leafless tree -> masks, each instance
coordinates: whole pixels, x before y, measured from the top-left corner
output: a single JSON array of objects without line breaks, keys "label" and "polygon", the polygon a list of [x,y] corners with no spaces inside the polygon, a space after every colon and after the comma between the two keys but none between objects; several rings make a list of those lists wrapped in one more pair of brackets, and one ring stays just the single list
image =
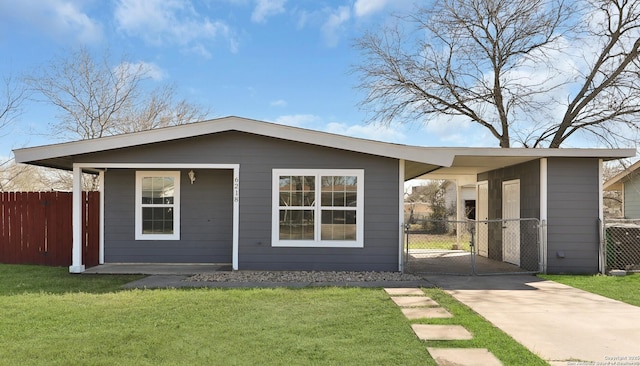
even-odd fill
[{"label": "leafless tree", "polygon": [[114,65],[108,52],[104,52],[100,57],[94,57],[85,47],[66,55],[55,58],[44,68],[26,79],[27,84],[46,101],[59,108],[58,121],[52,125],[54,134],[67,138],[90,139],[121,133],[188,123],[205,117],[208,112],[203,112],[201,108],[184,100],[176,101],[176,88],[172,85],[164,85],[148,91],[147,82],[151,79],[148,65],[141,63],[133,63],[124,58]]},{"label": "leafless tree", "polygon": [[[359,88],[367,93],[361,105],[372,112],[370,121],[386,124],[397,122],[417,121],[429,123],[448,123],[453,119],[469,120],[488,130],[498,141],[500,147],[510,147],[515,141],[526,147],[559,147],[571,136],[579,132],[585,132],[612,144],[628,128],[636,129],[640,91],[638,83],[638,31],[640,11],[636,0],[436,0],[426,5],[421,5],[410,15],[397,17],[401,21],[378,32],[369,32],[357,40],[355,45],[362,53],[365,59],[353,69],[360,77]],[[586,50],[580,55],[574,54],[580,49]]]},{"label": "leafless tree", "polygon": [[17,116],[21,113],[22,104],[27,95],[26,91],[22,84],[18,84],[14,78],[10,76],[7,76],[3,78],[4,85],[2,99],[0,102],[0,131],[14,121]]}]

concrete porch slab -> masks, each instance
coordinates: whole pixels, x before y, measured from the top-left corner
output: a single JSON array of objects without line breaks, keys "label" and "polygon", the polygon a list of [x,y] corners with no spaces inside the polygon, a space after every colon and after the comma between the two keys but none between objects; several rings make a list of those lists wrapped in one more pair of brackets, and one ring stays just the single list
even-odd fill
[{"label": "concrete porch slab", "polygon": [[425,296],[409,296],[395,297],[395,296],[390,298],[395,304],[401,307],[430,307],[428,306],[435,307],[440,305],[430,298]]},{"label": "concrete porch slab", "polygon": [[413,308],[402,308],[401,310],[407,319],[412,319],[435,318],[450,318],[454,316],[444,308],[436,307],[424,307],[422,308],[418,307]]},{"label": "concrete porch slab", "polygon": [[473,338],[472,334],[462,326],[458,325],[442,325],[412,324],[412,328],[413,330],[420,340],[469,340]]},{"label": "concrete porch slab", "polygon": [[219,271],[231,271],[231,265],[227,264],[197,263],[108,263],[86,269],[82,274],[132,274],[155,275],[181,275],[186,276],[204,273],[209,273]]},{"label": "concrete porch slab", "polygon": [[425,294],[421,289],[417,288],[386,288],[384,289],[389,295],[394,296],[424,296]]},{"label": "concrete porch slab", "polygon": [[502,364],[491,352],[486,349],[462,348],[426,348],[438,365],[447,366],[501,366]]}]

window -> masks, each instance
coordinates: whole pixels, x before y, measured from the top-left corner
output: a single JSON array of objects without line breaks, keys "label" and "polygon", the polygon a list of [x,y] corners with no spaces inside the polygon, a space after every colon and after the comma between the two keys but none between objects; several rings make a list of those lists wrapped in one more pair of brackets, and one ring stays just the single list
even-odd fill
[{"label": "window", "polygon": [[273,173],[273,229],[272,246],[307,247],[363,247],[363,214],[364,170],[291,170],[275,169]]},{"label": "window", "polygon": [[136,207],[135,220],[136,240],[180,240],[180,171],[136,171]]}]

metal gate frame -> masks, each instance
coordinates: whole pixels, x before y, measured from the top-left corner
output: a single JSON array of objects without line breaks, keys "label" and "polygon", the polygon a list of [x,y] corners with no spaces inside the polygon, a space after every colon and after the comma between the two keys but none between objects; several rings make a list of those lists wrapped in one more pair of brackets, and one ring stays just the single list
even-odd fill
[{"label": "metal gate frame", "polygon": [[[542,227],[540,220],[535,218],[521,218],[519,219],[473,220],[458,221],[454,220],[419,220],[405,225],[404,256],[404,267],[407,272],[426,274],[473,275],[532,274],[543,272]],[[518,249],[519,265],[502,262],[503,239],[502,233],[513,222],[519,222],[519,236]],[[478,235],[488,243],[487,256],[478,255]],[[480,226],[485,225],[486,229]]]}]

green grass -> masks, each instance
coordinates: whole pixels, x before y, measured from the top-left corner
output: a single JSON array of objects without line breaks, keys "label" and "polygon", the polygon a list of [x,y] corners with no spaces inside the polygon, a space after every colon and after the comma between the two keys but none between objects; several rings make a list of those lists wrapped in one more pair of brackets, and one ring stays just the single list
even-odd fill
[{"label": "green grass", "polygon": [[640,306],[640,274],[630,274],[624,277],[597,275],[539,275],[540,278],[554,281],[620,301],[636,306]]},{"label": "green grass", "polygon": [[145,276],[119,275],[88,275],[70,274],[67,268],[59,267],[52,267],[29,265],[16,265],[0,264],[0,296],[5,296],[15,294],[22,294],[32,292],[38,293],[43,291],[48,293],[57,294],[72,292],[80,292],[103,293],[116,291],[124,284],[135,280]]},{"label": "green grass", "polygon": [[548,364],[543,360],[518,343],[509,336],[494,326],[469,308],[452,297],[440,289],[424,289],[426,294],[445,308],[455,317],[451,318],[437,319],[432,319],[416,321],[416,323],[427,324],[457,324],[462,325],[474,335],[473,339],[464,341],[430,341],[426,342],[429,347],[482,348],[487,348],[505,365],[525,365],[529,366],[544,365]]},{"label": "green grass", "polygon": [[455,315],[454,319],[422,321],[437,324],[462,324],[474,334],[474,340],[455,342],[424,342],[417,339],[410,326],[412,322],[404,317],[399,309],[382,289],[350,288],[256,289],[120,290],[120,285],[139,276],[99,276],[69,275],[64,268],[0,265],[0,365],[61,365],[76,364],[99,365],[183,365],[215,364],[234,365],[326,365],[436,365],[426,350],[427,346],[488,348],[507,365],[544,365],[543,361],[441,290],[426,289],[427,294]]}]

